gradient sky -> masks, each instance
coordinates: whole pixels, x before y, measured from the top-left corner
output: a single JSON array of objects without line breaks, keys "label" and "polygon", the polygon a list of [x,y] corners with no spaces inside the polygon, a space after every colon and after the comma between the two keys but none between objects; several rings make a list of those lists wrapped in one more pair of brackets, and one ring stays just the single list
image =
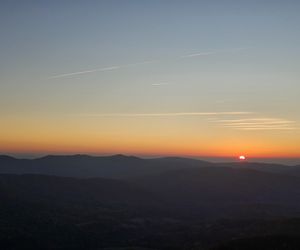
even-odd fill
[{"label": "gradient sky", "polygon": [[1,34],[0,51],[0,153],[83,153],[104,154],[117,153],[149,155],[222,156],[229,157],[242,154],[252,157],[300,157],[300,75],[299,71],[300,55],[300,1],[228,1],[224,0],[172,1],[109,0],[105,1],[13,1],[0,1],[0,30]]}]

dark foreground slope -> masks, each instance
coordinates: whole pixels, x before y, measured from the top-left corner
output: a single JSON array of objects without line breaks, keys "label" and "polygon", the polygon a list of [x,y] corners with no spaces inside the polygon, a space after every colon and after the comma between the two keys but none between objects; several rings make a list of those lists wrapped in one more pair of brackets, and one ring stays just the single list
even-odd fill
[{"label": "dark foreground slope", "polygon": [[300,211],[300,178],[286,175],[269,173],[246,169],[234,169],[226,167],[207,168],[178,170],[176,171],[169,171],[162,174],[135,179],[136,183],[153,193],[157,193],[163,200],[168,201],[171,207],[194,214],[198,216],[215,217],[219,215],[226,217],[234,217],[257,216],[264,217],[267,215],[293,215],[298,216]]},{"label": "dark foreground slope", "polygon": [[[85,179],[37,175],[14,175],[6,174],[0,175],[0,249],[125,249],[138,249],[142,248],[155,249],[208,249],[216,247],[243,246],[249,237],[254,237],[254,243],[261,244],[261,237],[271,237],[271,245],[282,237],[300,237],[300,201],[299,193],[300,187],[299,178],[244,169],[234,169],[226,167],[189,168],[130,179],[126,181],[99,178]],[[299,243],[291,240],[291,248]],[[236,242],[231,239],[241,240]]]},{"label": "dark foreground slope", "polygon": [[239,162],[219,163],[215,163],[214,166],[222,167],[226,167],[242,169],[250,169],[255,170],[272,173],[279,173],[294,176],[300,176],[300,165],[294,166],[285,165],[272,163],[251,162],[246,161],[244,162]]},{"label": "dark foreground slope", "polygon": [[61,177],[34,175],[0,175],[0,249],[95,249],[117,245],[127,245],[127,238],[137,240],[145,236],[138,237],[131,235],[138,232],[126,229],[126,222],[134,218],[151,218],[160,213],[160,202],[151,193],[131,184],[116,180],[100,179],[80,179]]},{"label": "dark foreground slope", "polygon": [[300,239],[298,235],[292,235],[294,236],[288,235],[275,235],[271,236],[267,235],[269,236],[252,237],[241,239],[232,240],[217,247],[213,248],[213,250],[250,250],[257,249],[270,250],[283,249],[294,250],[298,250],[300,245]]},{"label": "dark foreground slope", "polygon": [[114,204],[142,206],[145,203],[152,204],[152,202],[157,202],[155,196],[144,189],[123,181],[111,179],[98,178],[84,179],[65,177],[25,174],[27,175],[16,175],[4,174],[0,176],[0,191],[8,198],[13,199],[30,201],[42,203],[48,203],[57,205],[72,204],[79,206],[91,205],[96,206],[103,204]]}]

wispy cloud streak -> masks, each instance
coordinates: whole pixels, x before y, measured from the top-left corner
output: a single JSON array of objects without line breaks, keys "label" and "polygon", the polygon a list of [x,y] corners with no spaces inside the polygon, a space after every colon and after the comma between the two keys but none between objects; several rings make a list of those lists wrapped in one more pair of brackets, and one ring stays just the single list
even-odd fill
[{"label": "wispy cloud streak", "polygon": [[170,85],[170,83],[164,82],[160,83],[156,83],[150,84],[153,86],[159,86]]},{"label": "wispy cloud streak", "polygon": [[79,75],[91,73],[95,72],[108,71],[115,70],[121,68],[120,66],[110,66],[112,67],[107,67],[94,69],[82,71],[75,72],[62,74],[53,76],[48,78],[49,79],[53,79],[62,78],[66,77]]},{"label": "wispy cloud streak", "polygon": [[221,123],[225,127],[241,130],[292,130],[297,129],[295,121],[277,118],[248,118],[244,119],[237,119],[221,120],[217,120],[217,122]]},{"label": "wispy cloud streak", "polygon": [[212,116],[233,115],[244,115],[251,114],[251,112],[237,111],[231,111],[229,112],[184,112],[164,113],[108,113],[104,113],[96,114],[98,113],[90,114],[76,114],[76,116],[97,117],[168,117],[189,116]]},{"label": "wispy cloud streak", "polygon": [[[119,65],[106,67],[91,69],[67,73],[59,74],[52,76],[48,77],[47,80],[63,78],[69,77],[86,74],[97,72],[100,72],[111,71],[123,68],[140,65],[158,62],[160,62],[163,60],[150,60],[146,61],[122,65]],[[177,57],[172,58],[174,59],[178,59],[198,57],[212,55],[217,54],[222,52],[239,51],[249,49],[247,48],[233,48],[233,49],[213,51],[207,51],[189,54],[188,55],[184,55]]]},{"label": "wispy cloud streak", "polygon": [[196,57],[203,56],[212,55],[218,53],[215,51],[211,51],[213,52],[203,52],[186,55],[180,57],[182,58],[187,58]]},{"label": "wispy cloud streak", "polygon": [[133,64],[119,65],[107,67],[97,68],[89,70],[80,71],[68,73],[55,75],[48,78],[48,80],[52,79],[56,79],[68,77],[79,75],[87,74],[96,72],[100,72],[111,71],[127,67],[141,65],[156,62],[154,61],[143,61],[145,62],[131,63]]},{"label": "wispy cloud streak", "polygon": [[244,128],[239,128],[239,130],[250,130],[248,131],[255,130],[294,130],[298,128],[288,127],[246,127]]},{"label": "wispy cloud streak", "polygon": [[244,47],[246,48],[241,47],[243,48],[234,48],[230,49],[218,50],[207,51],[195,53],[190,54],[181,56],[181,58],[187,58],[198,57],[212,55],[221,53],[230,52],[237,52],[249,49],[249,48]]},{"label": "wispy cloud streak", "polygon": [[[248,117],[246,116],[257,114],[257,113],[246,111],[226,111],[222,112],[180,112],[158,113],[90,113],[74,114],[70,114],[71,116],[92,117],[112,118],[117,117],[122,118],[140,118],[138,117],[144,118],[163,117],[161,118],[172,117],[206,117],[206,120],[213,123],[218,123],[222,125],[222,127],[227,128],[238,130],[250,131],[261,130],[294,130],[299,129],[295,121],[277,118],[240,118],[243,117]],[[222,117],[229,117],[232,119],[222,119]]]}]

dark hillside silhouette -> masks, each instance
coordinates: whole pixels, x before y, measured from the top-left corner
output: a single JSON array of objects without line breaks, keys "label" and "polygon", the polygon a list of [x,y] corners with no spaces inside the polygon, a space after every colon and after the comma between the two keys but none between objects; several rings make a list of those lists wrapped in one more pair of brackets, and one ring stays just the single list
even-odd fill
[{"label": "dark hillside silhouette", "polygon": [[299,176],[300,166],[288,166],[277,164],[270,164],[246,162],[220,163],[212,163],[200,160],[186,158],[172,157],[147,159],[130,156],[121,155],[105,156],[71,155],[65,156],[47,156],[35,159],[19,159],[7,156],[0,156],[0,173],[23,174],[36,174],[86,178],[96,177],[113,178],[122,179],[142,176],[162,173],[169,170],[173,170],[208,167],[216,167],[245,168],[268,172],[280,173]]},{"label": "dark hillside silhouette", "polygon": [[[79,155],[75,156],[49,156],[34,160],[20,160],[2,155],[0,169],[5,172],[31,172],[40,174],[0,174],[0,248],[5,249],[138,249],[178,250],[213,249],[242,249],[247,246],[248,238],[252,239],[253,246],[261,245],[266,247],[283,244],[289,247],[300,246],[295,238],[300,237],[300,178],[289,173],[290,170],[295,170],[299,167],[287,167],[280,165],[248,163],[215,164],[191,159],[175,158],[143,159],[118,155],[110,157],[93,157]],[[87,178],[94,175],[109,176],[114,179],[99,177]],[[49,175],[54,173],[58,175],[77,176],[81,177],[69,177]]]}]

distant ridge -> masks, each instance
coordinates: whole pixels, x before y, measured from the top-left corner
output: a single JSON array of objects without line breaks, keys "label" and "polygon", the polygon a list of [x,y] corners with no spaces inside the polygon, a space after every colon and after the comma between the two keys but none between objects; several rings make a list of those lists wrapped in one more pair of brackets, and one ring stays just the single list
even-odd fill
[{"label": "distant ridge", "polygon": [[120,178],[129,178],[133,177],[159,173],[169,170],[207,166],[212,164],[208,162],[193,159],[173,157],[145,159],[134,156],[128,156],[119,154],[108,156],[93,156],[77,154],[75,155],[49,155],[34,159],[19,159],[8,156],[0,156],[0,173],[19,174],[33,174],[52,175],[70,177],[76,177],[87,178],[91,177]]},{"label": "distant ridge", "polygon": [[5,155],[0,155],[0,160],[17,160],[17,158],[11,156]]},{"label": "distant ridge", "polygon": [[147,158],[142,158],[134,156],[129,156],[121,154],[117,154],[109,156],[92,156],[84,154],[76,154],[74,155],[49,155],[34,159],[20,159],[5,155],[0,155],[0,173],[21,174],[37,174],[84,178],[95,177],[114,178],[118,179],[135,177],[162,173],[171,170],[208,167],[224,167],[248,169],[253,169],[266,172],[279,173],[290,175],[300,176],[300,166],[289,166],[277,164],[248,162],[215,163],[191,158],[175,157]]}]

